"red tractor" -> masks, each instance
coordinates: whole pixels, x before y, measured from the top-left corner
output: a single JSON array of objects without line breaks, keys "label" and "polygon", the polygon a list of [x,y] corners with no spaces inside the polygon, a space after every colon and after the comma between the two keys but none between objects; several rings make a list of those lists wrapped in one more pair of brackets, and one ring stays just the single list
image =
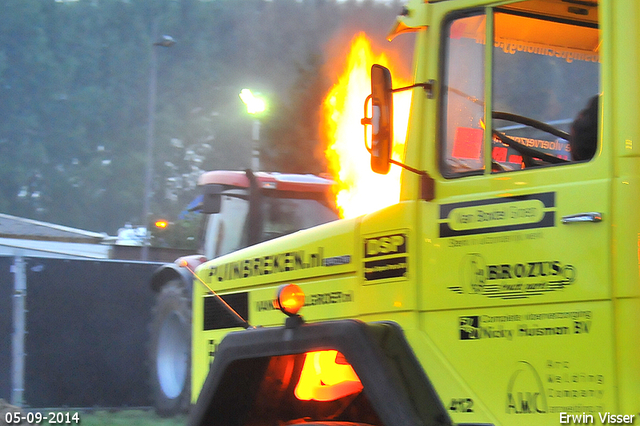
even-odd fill
[{"label": "red tractor", "polygon": [[[151,285],[157,296],[151,326],[150,349],[150,363],[152,395],[156,410],[160,415],[169,416],[186,411],[190,400],[191,296],[194,276],[191,271],[205,261],[255,244],[338,219],[332,188],[334,181],[313,175],[286,174],[249,171],[213,171],[202,174],[198,183],[202,190],[202,201],[196,209],[206,216],[202,230],[200,254],[182,257],[172,263],[161,266],[152,277]],[[231,299],[225,301],[233,306],[235,301]]]}]

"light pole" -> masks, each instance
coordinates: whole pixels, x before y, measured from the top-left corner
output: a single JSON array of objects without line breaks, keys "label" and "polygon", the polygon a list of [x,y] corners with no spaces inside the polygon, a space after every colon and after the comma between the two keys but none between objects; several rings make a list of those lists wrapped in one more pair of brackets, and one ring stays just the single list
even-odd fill
[{"label": "light pole", "polygon": [[148,228],[148,222],[150,211],[151,196],[152,190],[153,168],[154,135],[156,104],[157,82],[157,56],[156,47],[170,47],[174,45],[175,41],[171,36],[165,35],[157,39],[158,25],[157,20],[152,23],[152,39],[156,41],[151,45],[150,68],[149,76],[148,119],[146,145],[146,165],[144,187],[142,221],[145,228],[145,235],[140,259],[144,261],[148,260],[148,255],[150,243],[150,232]]},{"label": "light pole", "polygon": [[266,110],[266,103],[264,99],[253,94],[250,90],[245,88],[240,92],[239,96],[245,105],[248,113],[254,117],[252,128],[252,158],[251,169],[258,172],[260,168],[260,153],[259,136],[261,123],[258,117],[258,115]]}]

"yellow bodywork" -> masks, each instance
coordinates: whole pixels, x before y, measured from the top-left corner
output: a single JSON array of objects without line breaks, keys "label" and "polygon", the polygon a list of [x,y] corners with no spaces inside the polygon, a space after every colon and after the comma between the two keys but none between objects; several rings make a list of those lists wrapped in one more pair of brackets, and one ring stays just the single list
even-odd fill
[{"label": "yellow bodywork", "polygon": [[[599,414],[626,415],[640,417],[640,124],[638,73],[640,66],[640,2],[633,0],[598,0],[596,14],[567,10],[597,3],[545,0],[520,2],[478,0],[410,1],[396,28],[397,32],[416,31],[415,82],[442,80],[442,25],[453,14],[477,9],[488,11],[485,26],[497,25],[504,37],[516,38],[532,29],[490,13],[541,14],[559,21],[576,18],[597,26],[600,36],[594,40],[592,31],[564,34],[541,28],[531,45],[548,43],[568,51],[588,51],[597,56],[600,65],[599,86],[600,97],[598,151],[591,161],[505,173],[491,172],[491,156],[477,174],[458,178],[444,177],[439,160],[440,92],[431,97],[421,89],[414,90],[404,162],[428,173],[435,182],[435,199],[427,201],[420,199],[421,177],[404,170],[399,204],[355,219],[337,221],[248,248],[208,262],[196,270],[199,278],[221,295],[248,292],[249,322],[254,326],[283,325],[284,317],[271,303],[280,284],[297,283],[306,294],[306,304],[300,312],[308,322],[354,317],[366,321],[388,320],[398,322],[454,422],[505,425],[560,425],[563,414],[594,416],[594,424],[601,424]],[[230,329],[203,330],[203,299],[209,291],[196,281],[193,296],[192,398],[195,403],[218,343]],[[598,212],[602,221],[565,224],[563,218],[587,212]]]}]

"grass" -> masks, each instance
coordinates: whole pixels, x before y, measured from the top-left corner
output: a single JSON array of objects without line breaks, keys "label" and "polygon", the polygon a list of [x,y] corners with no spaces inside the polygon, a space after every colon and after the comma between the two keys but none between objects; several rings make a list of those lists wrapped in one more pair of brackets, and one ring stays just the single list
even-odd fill
[{"label": "grass", "polygon": [[187,421],[187,416],[179,416],[171,418],[162,418],[156,415],[153,410],[146,411],[144,410],[124,410],[122,411],[96,411],[80,413],[80,424],[83,426],[172,426],[185,426]]}]

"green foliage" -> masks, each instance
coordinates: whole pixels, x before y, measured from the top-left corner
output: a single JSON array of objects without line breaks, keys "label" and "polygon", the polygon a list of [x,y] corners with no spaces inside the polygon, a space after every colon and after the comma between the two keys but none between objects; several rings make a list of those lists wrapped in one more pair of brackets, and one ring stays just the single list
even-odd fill
[{"label": "green foliage", "polygon": [[198,213],[190,213],[188,214],[180,215],[180,218],[171,221],[167,220],[167,224],[166,228],[160,228],[151,223],[149,227],[151,233],[151,245],[155,247],[189,249],[195,253],[198,248],[198,238],[202,228],[202,221],[205,217]]},{"label": "green foliage", "polygon": [[[401,7],[372,2],[339,2],[335,0],[81,0],[70,2],[51,0],[3,0],[0,11],[0,211],[7,213],[113,234],[125,223],[144,224],[148,218],[141,218],[145,167],[152,49],[157,55],[157,96],[154,134],[152,215],[163,215],[174,221],[196,195],[195,182],[201,171],[217,169],[244,169],[250,166],[251,121],[237,95],[244,86],[268,96],[271,111],[262,118],[264,130],[261,135],[265,168],[284,172],[317,173],[325,170],[318,139],[319,106],[331,79],[324,72],[327,44],[341,33],[347,42],[356,30],[369,29],[381,40]],[[172,48],[153,47],[155,26],[159,35],[169,34],[178,41]]]}]

